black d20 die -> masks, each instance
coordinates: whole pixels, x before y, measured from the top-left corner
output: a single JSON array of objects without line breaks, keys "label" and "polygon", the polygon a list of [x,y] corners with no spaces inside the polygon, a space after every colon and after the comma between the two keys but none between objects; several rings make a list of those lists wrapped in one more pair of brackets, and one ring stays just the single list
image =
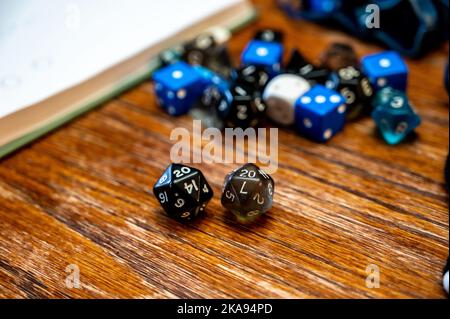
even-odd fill
[{"label": "black d20 die", "polygon": [[251,222],[269,210],[272,206],[274,191],[274,181],[269,175],[254,164],[248,163],[228,174],[225,179],[222,192],[221,202],[223,206],[234,214],[239,222]]},{"label": "black d20 die", "polygon": [[368,79],[357,67],[352,66],[348,66],[338,70],[330,75],[329,79],[326,83],[326,87],[338,91],[346,100],[346,118],[350,120],[357,118],[362,115],[369,113],[371,106],[371,99],[373,95],[373,89]]},{"label": "black d20 die", "polygon": [[208,202],[213,196],[213,192],[201,171],[197,169],[183,165],[171,163],[153,187],[154,194],[167,214],[172,217],[181,220],[189,221],[195,218],[200,212],[204,210]]}]

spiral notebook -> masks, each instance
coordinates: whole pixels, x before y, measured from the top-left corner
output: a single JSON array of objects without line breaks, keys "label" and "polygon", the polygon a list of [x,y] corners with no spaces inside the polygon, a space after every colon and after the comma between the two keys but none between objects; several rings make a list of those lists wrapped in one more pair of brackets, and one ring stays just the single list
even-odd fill
[{"label": "spiral notebook", "polygon": [[232,31],[252,20],[255,15],[253,7],[245,0],[192,0],[188,1],[172,0],[157,1],[137,0],[95,0],[91,1],[75,0],[2,0],[0,4],[0,158],[140,82],[149,78],[157,63],[156,56],[161,52],[216,26],[224,27]]}]

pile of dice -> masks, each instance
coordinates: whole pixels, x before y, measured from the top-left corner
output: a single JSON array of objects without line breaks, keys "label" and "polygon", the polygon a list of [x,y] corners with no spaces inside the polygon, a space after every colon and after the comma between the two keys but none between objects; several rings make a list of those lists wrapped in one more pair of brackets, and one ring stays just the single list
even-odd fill
[{"label": "pile of dice", "polygon": [[360,63],[352,47],[342,43],[334,43],[322,54],[320,65],[315,65],[305,59],[297,49],[293,50],[287,63],[283,65],[283,35],[280,31],[268,29],[258,31],[242,52],[240,68],[233,68],[225,46],[215,41],[213,35],[202,36],[186,44],[180,54],[163,54],[161,58],[163,67],[154,73],[155,90],[160,104],[170,115],[178,115],[200,110],[207,125],[220,128],[227,127],[254,127],[262,125],[267,118],[280,126],[294,126],[300,134],[318,142],[325,142],[342,130],[346,121],[371,113],[385,141],[390,144],[396,144],[401,141],[420,124],[420,118],[413,109],[406,96],[408,70],[406,64],[398,54],[392,51],[383,52],[363,57]]}]

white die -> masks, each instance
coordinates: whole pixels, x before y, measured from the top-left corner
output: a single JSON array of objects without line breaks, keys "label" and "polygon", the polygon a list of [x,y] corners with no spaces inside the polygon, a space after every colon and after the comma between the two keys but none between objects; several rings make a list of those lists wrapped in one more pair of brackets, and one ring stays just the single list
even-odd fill
[{"label": "white die", "polygon": [[292,125],[295,120],[295,103],[299,97],[300,97],[310,89],[310,85],[308,81],[299,76],[291,74],[282,74],[273,78],[267,85],[263,93],[263,98],[267,106],[267,116],[277,123],[283,125]]},{"label": "white die", "polygon": [[449,291],[449,271],[446,271],[443,277],[443,286],[444,288],[448,295]]}]

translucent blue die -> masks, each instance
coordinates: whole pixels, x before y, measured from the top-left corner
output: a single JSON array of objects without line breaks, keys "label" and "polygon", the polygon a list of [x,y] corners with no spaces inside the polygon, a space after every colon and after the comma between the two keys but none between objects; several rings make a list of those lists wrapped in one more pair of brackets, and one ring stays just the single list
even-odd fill
[{"label": "translucent blue die", "polygon": [[303,135],[320,142],[324,142],[328,140],[343,128],[345,121],[345,112],[346,110],[345,99],[338,93],[321,85],[315,85],[312,89],[307,92],[296,101],[295,110],[295,119],[297,130]]},{"label": "translucent blue die", "polygon": [[159,104],[164,108],[167,113],[175,116],[187,113],[200,96],[205,88],[205,79],[191,66],[183,62],[176,62],[157,71],[153,74],[154,86]]},{"label": "translucent blue die", "polygon": [[397,90],[406,91],[407,85],[408,70],[407,66],[401,57],[395,51],[387,51],[379,53],[365,56],[362,60],[362,65],[363,71],[366,75],[376,91],[385,87],[389,86]]},{"label": "translucent blue die", "polygon": [[341,1],[331,0],[311,0],[307,1],[309,4],[310,10],[314,12],[317,12],[317,14],[322,13],[323,15],[331,13],[337,11],[341,5]]},{"label": "translucent blue die", "polygon": [[379,130],[385,141],[389,144],[393,145],[399,143],[419,125],[421,121],[419,116],[415,113],[406,96],[403,92],[387,87],[378,92],[373,101],[374,109],[372,113],[372,117],[376,123]]},{"label": "translucent blue die", "polygon": [[272,41],[268,41],[252,40],[248,44],[244,50],[241,57],[241,62],[243,66],[252,65],[263,67],[269,74],[272,77],[276,75],[280,72],[283,53],[283,47],[281,43],[276,42]]}]

